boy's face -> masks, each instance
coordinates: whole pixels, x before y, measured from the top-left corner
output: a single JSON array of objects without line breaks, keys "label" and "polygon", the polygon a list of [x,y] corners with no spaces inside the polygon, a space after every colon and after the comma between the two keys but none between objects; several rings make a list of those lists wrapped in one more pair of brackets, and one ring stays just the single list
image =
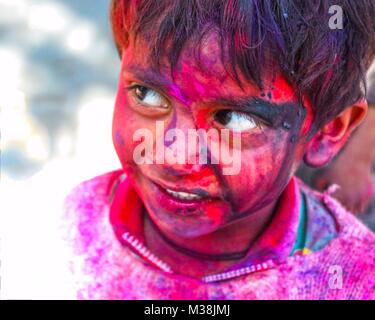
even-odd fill
[{"label": "boy's face", "polygon": [[[113,139],[118,156],[154,223],[163,231],[186,237],[194,237],[210,233],[236,220],[252,214],[275,203],[298,166],[303,155],[306,142],[301,136],[308,130],[312,110],[307,103],[306,109],[298,104],[293,91],[279,73],[267,81],[263,92],[247,82],[243,91],[225,71],[221,61],[217,38],[212,34],[202,47],[201,54],[202,65],[197,64],[189,44],[183,51],[172,82],[168,67],[163,68],[160,74],[153,72],[147,59],[149,50],[145,43],[140,42],[135,46],[130,45],[124,51],[113,124]],[[139,129],[147,129],[153,138],[152,146],[155,154],[161,151],[156,146],[158,137],[156,121],[162,121],[165,130],[180,129],[186,136],[189,129],[219,130],[228,129],[231,133],[228,139],[218,139],[207,152],[223,143],[231,151],[235,147],[233,141],[238,138],[241,142],[240,153],[240,171],[236,174],[223,175],[225,165],[221,159],[215,164],[173,164],[167,163],[137,164],[133,157],[136,147],[142,142],[133,140],[133,134]],[[183,139],[178,138],[172,143],[162,143],[164,151],[181,152],[185,147],[189,157],[196,157],[195,151],[190,150]]]}]

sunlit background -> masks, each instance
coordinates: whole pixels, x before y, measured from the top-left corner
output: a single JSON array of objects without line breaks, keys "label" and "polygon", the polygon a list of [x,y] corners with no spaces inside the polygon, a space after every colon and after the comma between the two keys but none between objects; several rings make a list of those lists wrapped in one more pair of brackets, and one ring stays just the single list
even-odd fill
[{"label": "sunlit background", "polygon": [[0,298],[5,299],[25,299],[42,297],[57,298],[66,296],[63,286],[65,281],[56,281],[62,253],[57,234],[58,217],[60,201],[72,187],[82,181],[119,167],[111,142],[111,121],[120,62],[112,41],[108,15],[109,0],[0,0],[0,92],[1,126],[1,217],[0,225],[1,246],[1,279]]}]

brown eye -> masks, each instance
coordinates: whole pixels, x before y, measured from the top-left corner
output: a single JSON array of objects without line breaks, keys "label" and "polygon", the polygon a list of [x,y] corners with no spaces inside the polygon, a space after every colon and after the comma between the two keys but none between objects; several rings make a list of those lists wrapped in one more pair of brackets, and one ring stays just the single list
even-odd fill
[{"label": "brown eye", "polygon": [[230,110],[221,110],[216,113],[214,117],[215,121],[226,128],[239,132],[253,129],[258,127],[255,119],[248,114],[242,112],[238,112]]},{"label": "brown eye", "polygon": [[157,92],[151,89],[144,86],[136,85],[134,87],[133,85],[134,94],[138,101],[146,106],[154,107],[155,108],[168,108],[168,103],[166,99],[161,95]]}]

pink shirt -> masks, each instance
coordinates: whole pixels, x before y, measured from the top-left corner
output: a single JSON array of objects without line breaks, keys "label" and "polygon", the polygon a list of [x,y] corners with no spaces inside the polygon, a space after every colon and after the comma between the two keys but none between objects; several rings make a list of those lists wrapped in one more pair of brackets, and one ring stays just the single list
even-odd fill
[{"label": "pink shirt", "polygon": [[[124,175],[122,171],[115,171],[95,178],[80,185],[66,198],[64,223],[66,243],[70,253],[71,269],[78,298],[83,299],[371,299],[375,299],[375,236],[353,216],[344,210],[339,203],[326,194],[320,194],[311,190],[295,178],[291,180],[281,197],[278,210],[269,225],[250,250],[245,260],[221,274],[210,275],[201,279],[197,279],[176,273],[159,257],[155,256],[146,246],[143,235],[142,203]],[[300,249],[296,247],[296,243],[303,245]]]}]

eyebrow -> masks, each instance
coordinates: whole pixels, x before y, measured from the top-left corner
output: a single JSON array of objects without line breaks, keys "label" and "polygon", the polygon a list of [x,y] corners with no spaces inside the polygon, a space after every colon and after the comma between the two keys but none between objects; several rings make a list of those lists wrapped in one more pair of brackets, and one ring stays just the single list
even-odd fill
[{"label": "eyebrow", "polygon": [[138,65],[132,64],[128,64],[125,73],[130,73],[140,80],[144,83],[149,85],[151,86],[164,88],[169,86],[172,84],[171,81],[162,76],[161,74],[154,70],[150,69],[146,69]]}]

